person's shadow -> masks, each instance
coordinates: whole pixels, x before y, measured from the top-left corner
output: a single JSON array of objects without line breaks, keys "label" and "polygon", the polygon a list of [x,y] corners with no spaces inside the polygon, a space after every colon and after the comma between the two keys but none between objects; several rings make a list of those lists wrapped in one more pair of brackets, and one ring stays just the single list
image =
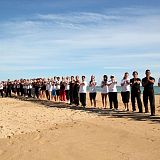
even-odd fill
[{"label": "person's shadow", "polygon": [[[82,112],[86,112],[91,114],[93,113],[98,115],[99,116],[107,116],[109,118],[125,118],[134,120],[139,121],[149,121],[153,123],[160,123],[160,116],[158,115],[154,116],[150,116],[150,114],[134,112],[116,111],[109,109],[92,108],[88,107],[83,107],[72,105],[67,104],[63,102],[55,102],[47,100],[41,100],[33,98],[29,98],[18,96],[19,97],[13,96],[13,98],[18,99],[24,101],[28,101],[34,103],[36,103],[42,105],[46,107],[59,108],[64,108],[72,110],[80,110]],[[160,108],[160,106],[157,107]]]}]

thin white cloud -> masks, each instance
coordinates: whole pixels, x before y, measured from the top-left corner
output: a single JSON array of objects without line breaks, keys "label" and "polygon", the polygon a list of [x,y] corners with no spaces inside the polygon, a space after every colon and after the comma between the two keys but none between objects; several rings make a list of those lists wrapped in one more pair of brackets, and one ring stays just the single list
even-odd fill
[{"label": "thin white cloud", "polygon": [[34,66],[28,65],[30,66],[6,66],[8,67],[4,66],[3,68],[3,65],[0,69],[0,71],[4,72],[5,70],[5,72],[10,71],[16,71],[14,72],[19,71],[31,71],[34,70],[32,71],[41,70],[45,70],[43,71],[48,70],[63,69],[64,69],[64,67],[60,67],[56,66],[58,67],[54,66],[56,67],[48,66]]},{"label": "thin white cloud", "polygon": [[[158,10],[137,8],[121,8],[123,9],[109,10],[103,13],[81,12],[77,13],[59,14],[41,14],[35,15],[31,18],[15,19],[9,22],[1,22],[0,27],[0,54],[2,62],[0,65],[1,70],[5,70],[5,64],[10,64],[6,70],[16,70],[44,69],[57,68],[55,67],[61,68],[62,65],[66,65],[66,67],[78,67],[96,64],[97,67],[101,66],[112,69],[122,69],[126,66],[121,65],[125,62],[129,64],[138,57],[138,62],[135,62],[135,65],[140,63],[144,59],[149,59],[154,57],[160,60],[160,51],[159,47],[160,41],[160,13]],[[146,46],[150,51],[146,53],[142,50],[138,50],[134,53],[129,51],[138,48],[145,48]],[[42,68],[40,67],[44,63],[51,66],[49,67],[45,66]],[[158,48],[156,52],[151,52],[153,48]],[[117,64],[122,66],[114,66],[114,59]],[[112,48],[119,50],[117,52],[110,50]],[[20,69],[19,69],[18,64],[23,64]],[[153,66],[158,62],[152,61]],[[107,61],[108,66],[104,65]],[[38,67],[29,67],[35,65]]]}]

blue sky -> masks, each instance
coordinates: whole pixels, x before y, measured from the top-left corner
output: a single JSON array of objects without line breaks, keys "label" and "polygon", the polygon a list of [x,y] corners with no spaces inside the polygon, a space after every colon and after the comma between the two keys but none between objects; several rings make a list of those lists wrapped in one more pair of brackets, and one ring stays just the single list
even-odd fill
[{"label": "blue sky", "polygon": [[98,82],[104,74],[110,75],[114,74],[119,81],[122,79],[124,72],[128,71],[131,75],[132,71],[137,70],[141,78],[144,76],[144,71],[149,68],[155,78],[159,78],[160,72],[159,66],[160,58],[160,0],[135,0],[131,1],[125,0],[99,0],[95,1],[91,0],[44,0],[0,0],[0,47],[0,79],[2,80],[6,79],[42,77],[52,77],[55,75],[63,76],[70,75],[85,75],[89,78],[92,74],[96,75]]}]

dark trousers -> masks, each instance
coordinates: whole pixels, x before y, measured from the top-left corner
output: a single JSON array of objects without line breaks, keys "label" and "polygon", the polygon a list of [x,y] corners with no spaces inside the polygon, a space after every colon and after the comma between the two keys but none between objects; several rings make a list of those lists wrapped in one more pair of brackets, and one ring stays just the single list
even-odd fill
[{"label": "dark trousers", "polygon": [[132,110],[135,111],[136,110],[135,101],[137,99],[138,108],[140,113],[144,112],[143,111],[142,106],[141,96],[141,92],[133,91],[131,91],[131,98],[132,106]]},{"label": "dark trousers", "polygon": [[20,96],[20,88],[17,88],[17,95]]},{"label": "dark trousers", "polygon": [[11,89],[7,89],[6,93],[6,97],[10,96],[11,98]]},{"label": "dark trousers", "polygon": [[35,94],[38,99],[39,99],[39,91],[35,91]]},{"label": "dark trousers", "polygon": [[24,94],[24,89],[22,88],[20,88],[21,96],[25,95]]},{"label": "dark trousers", "polygon": [[143,94],[143,100],[146,114],[148,111],[148,98],[150,102],[150,105],[151,115],[155,115],[155,102],[154,91],[155,90],[151,89],[146,91],[144,89]]},{"label": "dark trousers", "polygon": [[27,93],[28,97],[31,97],[31,89],[27,89]]},{"label": "dark trousers", "polygon": [[66,94],[66,98],[68,102],[70,98],[70,91],[69,90],[65,90]]},{"label": "dark trousers", "polygon": [[74,103],[77,107],[79,104],[79,97],[77,96],[78,97],[74,97]]},{"label": "dark trousers", "polygon": [[0,92],[3,99],[3,89],[0,90]]},{"label": "dark trousers", "polygon": [[117,109],[118,109],[118,105],[117,92],[109,92],[109,99],[110,105],[110,109],[112,109],[112,105],[114,102],[114,108]]},{"label": "dark trousers", "polygon": [[[46,92],[46,96],[48,100],[50,99],[49,95],[49,91],[47,89]],[[37,96],[37,95],[36,94],[36,96]]]},{"label": "dark trousers", "polygon": [[76,88],[74,88],[73,93],[74,104],[77,106],[79,105],[79,90]]},{"label": "dark trousers", "polygon": [[86,93],[80,93],[80,101],[83,107],[87,106],[86,105]]},{"label": "dark trousers", "polygon": [[24,92],[24,96],[27,96],[27,89],[25,87],[23,90]]},{"label": "dark trousers", "polygon": [[73,90],[70,90],[70,104],[73,104],[74,102],[73,94]]}]

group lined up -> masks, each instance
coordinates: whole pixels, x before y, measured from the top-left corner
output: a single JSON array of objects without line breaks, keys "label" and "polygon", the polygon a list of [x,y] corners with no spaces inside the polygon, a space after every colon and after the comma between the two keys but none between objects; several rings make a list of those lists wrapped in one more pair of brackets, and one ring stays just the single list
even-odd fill
[{"label": "group lined up", "polygon": [[[89,94],[91,106],[97,107],[96,106],[97,82],[95,79],[95,76],[92,75],[88,84],[86,81],[86,76],[82,76],[80,79],[79,76],[64,77],[60,78],[61,77],[56,77],[49,79],[42,78],[30,79],[23,79],[11,81],[9,80],[0,82],[0,91],[2,98],[5,94],[6,97],[10,96],[11,98],[13,92],[16,96],[20,96],[31,97],[39,99],[46,99],[50,100],[67,102],[71,105],[73,104],[77,106],[81,103],[82,107],[86,107],[86,103],[87,85],[89,88]],[[136,111],[135,99],[137,99],[138,108],[140,113],[144,112],[143,111],[142,103],[141,98],[141,91],[140,89],[141,83],[144,88],[143,95],[143,100],[145,111],[145,113],[148,113],[148,98],[150,102],[150,107],[152,117],[155,115],[155,106],[154,87],[155,79],[151,75],[150,69],[145,71],[146,77],[141,80],[138,76],[138,72],[136,71],[133,72],[133,78],[129,80],[129,73],[126,72],[121,82],[122,91],[121,92],[122,100],[124,104],[124,111],[129,111],[129,104],[130,94],[131,92],[132,111]],[[110,109],[118,110],[117,86],[117,81],[113,75],[109,79],[107,75],[104,75],[101,84],[101,92],[103,108],[107,108],[107,96],[109,99]],[[159,87],[160,85],[160,78],[159,80]]]}]

